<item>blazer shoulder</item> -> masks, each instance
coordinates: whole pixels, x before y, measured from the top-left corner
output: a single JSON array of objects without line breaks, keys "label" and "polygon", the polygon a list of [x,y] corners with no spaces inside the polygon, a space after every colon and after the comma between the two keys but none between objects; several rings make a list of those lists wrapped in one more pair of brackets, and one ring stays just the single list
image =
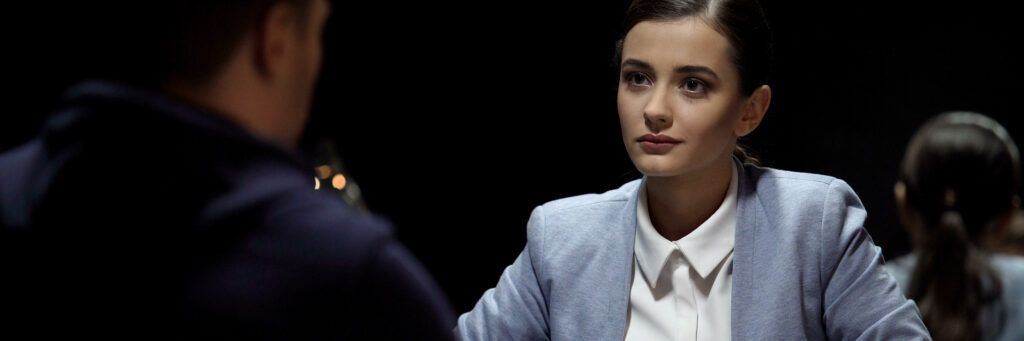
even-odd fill
[{"label": "blazer shoulder", "polygon": [[790,184],[800,184],[812,186],[828,185],[838,179],[834,177],[826,175],[812,173],[792,171],[763,167],[757,167],[749,166],[745,168],[749,177],[754,179],[759,183],[768,181],[775,182],[780,182]]},{"label": "blazer shoulder", "polygon": [[[818,238],[835,239],[845,232],[852,232],[866,217],[866,212],[859,198],[850,186],[843,180],[830,176],[765,168],[749,167],[747,178],[751,184],[747,187],[756,193],[757,201],[764,209],[770,225],[776,233],[783,233],[808,243],[808,247],[818,244]],[[807,233],[816,230],[818,233]]]},{"label": "blazer shoulder", "polygon": [[[782,201],[793,203],[820,203],[827,200],[831,197],[843,198],[847,197],[857,199],[856,195],[852,188],[842,179],[826,175],[782,170],[769,168],[747,167],[747,178],[751,180],[756,191],[763,201],[768,197],[786,198]],[[856,202],[859,206],[859,198]]]},{"label": "blazer shoulder", "polygon": [[625,205],[638,191],[641,180],[637,179],[626,183],[618,188],[601,193],[592,193],[563,198],[548,202],[540,206],[546,215],[573,215],[580,214],[595,206],[616,205]]},{"label": "blazer shoulder", "polygon": [[630,215],[628,208],[635,199],[641,180],[638,179],[627,183],[618,188],[601,193],[586,194],[555,200],[544,204],[536,208],[531,216],[530,223],[532,232],[528,238],[532,240],[540,233],[547,235],[549,240],[568,245],[574,241],[581,242],[591,241],[596,236],[601,236],[624,228],[624,222]]},{"label": "blazer shoulder", "polygon": [[992,261],[994,266],[1006,284],[1007,290],[1012,291],[1016,291],[1016,295],[1024,298],[1024,257],[1016,255],[1004,254],[997,254],[992,256]]}]

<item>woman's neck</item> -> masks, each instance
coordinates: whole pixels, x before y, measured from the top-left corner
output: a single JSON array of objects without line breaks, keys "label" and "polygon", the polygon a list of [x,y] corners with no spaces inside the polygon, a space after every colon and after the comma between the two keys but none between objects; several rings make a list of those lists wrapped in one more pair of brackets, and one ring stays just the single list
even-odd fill
[{"label": "woman's neck", "polygon": [[689,174],[667,177],[650,177],[646,180],[647,206],[648,212],[655,229],[664,237],[669,240],[677,240],[689,234],[710,217],[720,206],[727,194],[731,182],[733,162],[731,157],[726,157],[709,166]]}]

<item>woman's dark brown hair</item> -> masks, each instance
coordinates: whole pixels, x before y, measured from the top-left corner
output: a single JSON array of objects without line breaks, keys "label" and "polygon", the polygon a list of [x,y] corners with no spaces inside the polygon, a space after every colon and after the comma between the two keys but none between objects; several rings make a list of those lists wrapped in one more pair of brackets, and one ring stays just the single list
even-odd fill
[{"label": "woman's dark brown hair", "polygon": [[958,340],[979,339],[983,337],[982,311],[985,306],[997,300],[1001,293],[1000,282],[997,274],[988,261],[985,242],[996,218],[1011,211],[1020,183],[1020,161],[1016,146],[1004,128],[992,119],[976,113],[954,112],[940,115],[928,121],[913,137],[907,149],[901,168],[901,180],[905,189],[907,214],[918,260],[911,278],[909,296],[918,303],[926,324],[936,340]]}]

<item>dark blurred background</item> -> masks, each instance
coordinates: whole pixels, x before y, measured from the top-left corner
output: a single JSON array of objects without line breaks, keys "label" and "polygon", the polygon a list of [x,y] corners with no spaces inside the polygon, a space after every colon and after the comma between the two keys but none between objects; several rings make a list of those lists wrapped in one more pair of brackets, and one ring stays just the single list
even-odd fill
[{"label": "dark blurred background", "polygon": [[[468,310],[520,252],[525,242],[525,224],[532,207],[560,197],[609,190],[638,176],[621,145],[615,106],[616,72],[610,61],[626,2],[612,1],[508,2],[336,2],[325,40],[326,58],[307,140],[329,137],[337,143],[337,152],[360,187],[370,209],[394,221],[399,237],[433,273],[459,312]],[[1005,125],[1018,141],[1024,140],[1020,103],[1024,73],[1017,16],[1010,3],[962,3],[956,7],[896,3],[764,1],[776,41],[773,103],[765,122],[747,142],[772,167],[832,175],[846,180],[859,194],[869,212],[868,229],[890,259],[910,250],[891,196],[902,152],[912,132],[929,117],[946,110],[972,110],[987,114]],[[79,79],[94,76],[106,46],[95,40],[121,34],[130,39],[147,39],[128,24],[90,16],[88,3],[12,4],[5,12],[3,111],[0,115],[0,152],[23,142],[38,132],[47,112],[56,107],[62,90]],[[112,16],[143,21],[149,14],[144,10]],[[148,180],[144,172],[125,171],[143,187]]]}]

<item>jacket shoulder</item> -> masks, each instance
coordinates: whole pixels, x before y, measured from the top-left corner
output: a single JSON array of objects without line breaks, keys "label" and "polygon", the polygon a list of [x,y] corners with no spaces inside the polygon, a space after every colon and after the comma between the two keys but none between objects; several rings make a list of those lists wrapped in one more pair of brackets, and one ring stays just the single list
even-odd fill
[{"label": "jacket shoulder", "polygon": [[635,197],[642,180],[633,180],[616,189],[600,193],[586,194],[554,200],[537,207],[530,218],[528,238],[531,242],[546,240],[548,245],[557,245],[565,251],[576,247],[606,245],[608,234],[617,234],[625,229],[632,230],[633,226],[629,225],[626,219],[631,216],[628,207]]},{"label": "jacket shoulder", "polygon": [[541,206],[547,214],[573,214],[573,212],[583,209],[589,206],[611,204],[624,204],[633,196],[635,196],[641,182],[639,179],[628,182],[618,188],[601,193],[592,193],[563,198],[547,202]]},{"label": "jacket shoulder", "polygon": [[844,180],[830,176],[811,173],[788,171],[769,168],[747,167],[745,176],[752,185],[751,189],[755,192],[767,212],[782,219],[793,218],[794,214],[809,219],[822,219],[822,214],[841,211],[847,207],[863,208],[862,203],[853,190]]}]

